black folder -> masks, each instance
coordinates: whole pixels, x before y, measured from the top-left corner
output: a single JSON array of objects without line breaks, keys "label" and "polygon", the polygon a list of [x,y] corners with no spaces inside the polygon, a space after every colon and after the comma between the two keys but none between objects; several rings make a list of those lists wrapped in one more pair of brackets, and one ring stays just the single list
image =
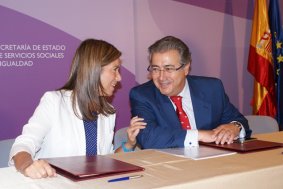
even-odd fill
[{"label": "black folder", "polygon": [[247,140],[242,143],[238,142],[236,142],[229,144],[216,144],[215,142],[211,143],[208,143],[200,142],[200,145],[208,146],[233,151],[240,153],[244,153],[258,151],[271,149],[283,147],[283,144],[281,143],[266,141],[255,139],[253,140]]},{"label": "black folder", "polygon": [[42,159],[47,161],[58,173],[74,181],[78,181],[103,177],[114,175],[134,172],[139,171],[143,171],[144,168],[108,157],[106,156],[98,155],[96,156],[74,156],[68,157],[48,158]]}]

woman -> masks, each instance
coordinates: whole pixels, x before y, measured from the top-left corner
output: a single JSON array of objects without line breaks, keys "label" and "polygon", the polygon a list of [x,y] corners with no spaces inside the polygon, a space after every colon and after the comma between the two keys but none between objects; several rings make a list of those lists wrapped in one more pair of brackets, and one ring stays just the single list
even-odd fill
[{"label": "woman", "polygon": [[[14,164],[17,170],[29,177],[34,178],[38,178],[51,177],[56,175],[55,171],[45,160],[37,160],[41,158],[70,156],[87,155],[102,155],[114,152],[112,143],[113,139],[115,122],[115,109],[108,101],[109,97],[113,95],[116,84],[122,80],[119,71],[121,63],[120,57],[122,53],[112,45],[102,40],[88,39],[81,43],[77,50],[73,59],[69,78],[65,85],[56,91],[46,92],[43,96],[33,115],[28,122],[23,128],[22,135],[17,137],[10,153],[10,164]],[[120,148],[115,151],[132,151],[136,143],[136,136],[140,129],[144,129],[145,125],[141,118],[133,117],[130,123],[131,127],[127,130],[128,134],[128,142],[124,143],[123,150]]]}]

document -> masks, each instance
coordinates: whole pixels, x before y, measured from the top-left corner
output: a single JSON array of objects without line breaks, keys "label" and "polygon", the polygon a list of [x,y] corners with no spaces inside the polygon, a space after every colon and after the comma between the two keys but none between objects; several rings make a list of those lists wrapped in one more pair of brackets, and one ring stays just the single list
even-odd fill
[{"label": "document", "polygon": [[224,144],[208,143],[200,142],[201,145],[208,146],[220,149],[223,149],[240,153],[245,153],[257,151],[265,150],[283,147],[283,144],[281,143],[259,140],[256,139],[252,140],[247,140],[243,142],[236,142],[229,144]]},{"label": "document", "polygon": [[158,151],[171,154],[182,157],[189,158],[195,160],[200,160],[205,159],[218,157],[236,154],[236,152],[233,152],[225,150],[219,149],[203,146],[197,146],[199,147],[195,147],[177,148],[159,149],[158,150]]},{"label": "document", "polygon": [[55,168],[58,173],[74,181],[78,181],[83,180],[97,178],[126,173],[141,171],[145,168],[138,166],[108,157],[106,156],[98,155],[96,156],[73,156],[69,157],[49,158],[44,158],[51,166]]}]

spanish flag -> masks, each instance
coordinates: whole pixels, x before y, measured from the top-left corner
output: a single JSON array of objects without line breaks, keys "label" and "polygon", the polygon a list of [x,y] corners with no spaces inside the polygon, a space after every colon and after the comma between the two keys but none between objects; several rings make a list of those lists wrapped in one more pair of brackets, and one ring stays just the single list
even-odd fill
[{"label": "spanish flag", "polygon": [[251,36],[249,53],[248,64],[248,70],[254,77],[254,90],[252,102],[253,110],[253,114],[260,115],[267,115],[272,117],[276,117],[276,106],[274,74],[274,70],[272,60],[272,47],[271,34],[269,24],[268,14],[266,4],[266,0],[256,0],[255,3],[253,19]]}]

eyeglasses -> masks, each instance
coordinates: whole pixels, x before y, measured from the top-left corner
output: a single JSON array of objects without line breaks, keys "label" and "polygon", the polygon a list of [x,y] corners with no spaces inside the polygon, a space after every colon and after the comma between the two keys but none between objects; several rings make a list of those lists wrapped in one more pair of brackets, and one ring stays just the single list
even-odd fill
[{"label": "eyeglasses", "polygon": [[147,70],[151,73],[157,75],[158,73],[159,75],[161,71],[164,71],[166,73],[172,73],[179,70],[185,66],[185,64],[181,64],[181,66],[177,68],[173,67],[175,66],[169,65],[162,68],[164,69],[159,68],[161,67],[155,66],[151,66],[153,65],[148,66]]}]

